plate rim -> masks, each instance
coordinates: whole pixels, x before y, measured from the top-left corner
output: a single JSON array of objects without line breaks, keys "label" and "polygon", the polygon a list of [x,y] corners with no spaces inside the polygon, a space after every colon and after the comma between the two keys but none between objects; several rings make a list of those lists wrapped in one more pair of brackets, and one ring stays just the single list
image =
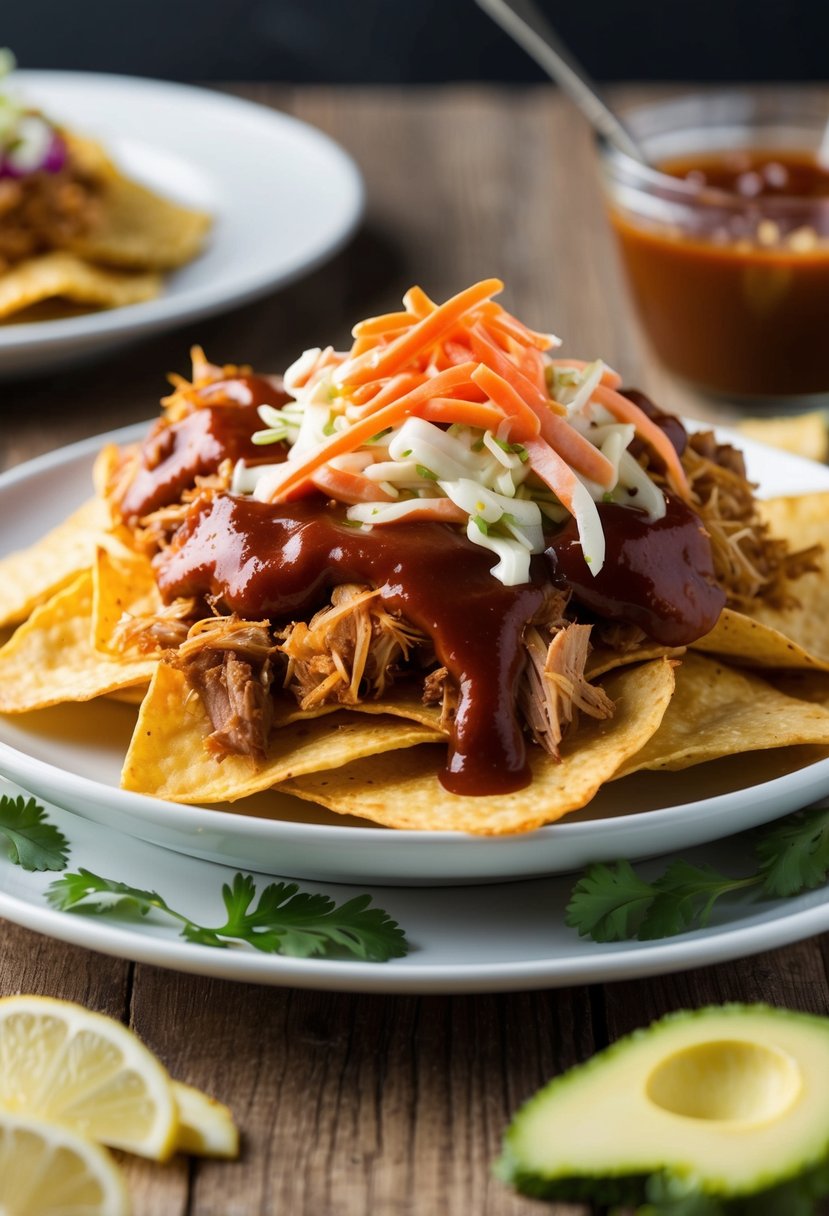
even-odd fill
[{"label": "plate rim", "polygon": [[[110,923],[50,907],[38,885],[59,875],[15,871],[16,887],[26,887],[26,896],[4,889],[0,870],[0,916],[28,929],[89,950],[174,971],[240,982],[329,991],[389,994],[465,994],[527,991],[578,984],[619,982],[711,965],[776,949],[829,930],[829,890],[805,892],[789,901],[778,900],[764,912],[761,905],[747,904],[739,920],[663,939],[606,944],[578,939],[579,955],[554,953],[544,958],[472,963],[453,961],[418,964],[416,950],[403,959],[378,963],[357,960],[303,959],[248,950],[218,950],[172,937],[173,929],[160,934],[143,931],[143,922]],[[217,883],[238,867],[182,856],[178,861],[215,869]],[[117,829],[108,826],[104,833],[114,841],[130,840]],[[416,947],[416,927],[402,925]],[[75,820],[75,812],[59,808],[59,814]],[[715,849],[724,841],[712,841],[704,848]],[[429,888],[418,891],[418,897],[429,898]],[[162,845],[145,845],[169,854]],[[0,792],[7,783],[0,777]],[[524,883],[509,884],[520,890]],[[560,875],[545,881],[561,881]]]},{"label": "plate rim", "polygon": [[219,278],[217,289],[208,283],[140,303],[48,321],[15,323],[0,328],[0,359],[78,340],[94,344],[95,337],[103,340],[143,335],[205,317],[248,303],[307,274],[340,250],[353,235],[364,215],[366,203],[365,181],[354,157],[332,137],[303,119],[231,93],[179,82],[114,73],[27,69],[15,71],[13,80],[20,83],[22,92],[62,84],[102,90],[113,87],[138,93],[146,89],[208,104],[275,130],[289,130],[326,153],[333,171],[340,175],[338,202],[342,210],[338,220],[312,255],[290,260],[277,274],[267,261],[242,278],[234,279],[231,292],[220,287],[226,276]]},{"label": "plate rim", "polygon": [[[315,844],[353,841],[373,845],[386,845],[393,839],[403,847],[408,843],[425,846],[468,847],[491,842],[490,838],[459,832],[392,830],[368,823],[364,826],[297,823],[175,803],[115,787],[30,756],[0,739],[0,765],[12,779],[26,786],[28,771],[43,771],[54,784],[57,779],[80,795],[118,799],[125,812],[177,830],[195,830],[194,813],[205,817],[210,828],[230,831],[247,841],[267,834],[290,843],[303,842],[311,832]],[[640,830],[664,824],[669,831],[673,821],[688,823],[690,811],[714,800],[710,798],[673,806],[583,822],[559,821],[521,835],[520,840],[565,841],[576,843],[601,834],[602,826],[624,821],[633,836]],[[148,423],[139,422],[99,435],[92,435],[19,464],[0,474],[0,494],[17,483],[82,459],[91,458],[105,442],[128,442],[144,434]],[[776,786],[801,773],[818,773],[829,780],[829,757],[785,775],[746,788],[770,796]],[[715,796],[718,809],[711,814],[727,813],[730,805],[745,797],[745,787]],[[788,457],[809,470],[821,469],[829,488],[829,470],[803,458]],[[739,437],[748,451],[755,448],[777,453],[776,449]],[[822,795],[823,791],[803,797],[800,806]],[[505,881],[503,874],[478,881]],[[773,814],[757,822],[771,820]]]}]

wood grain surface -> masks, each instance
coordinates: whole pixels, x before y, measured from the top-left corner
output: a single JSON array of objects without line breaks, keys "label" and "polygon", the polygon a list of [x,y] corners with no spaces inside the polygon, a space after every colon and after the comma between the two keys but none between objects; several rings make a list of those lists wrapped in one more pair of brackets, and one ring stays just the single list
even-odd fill
[{"label": "wood grain surface", "polygon": [[[243,1133],[243,1155],[237,1164],[176,1161],[164,1167],[124,1159],[136,1216],[524,1216],[541,1211],[576,1216],[587,1209],[561,1205],[545,1208],[514,1196],[490,1173],[509,1114],[547,1078],[666,1011],[718,1002],[761,1000],[797,1009],[829,1013],[825,941],[819,939],[727,965],[656,979],[522,994],[447,997],[382,997],[283,990],[208,980],[124,962],[58,943],[7,923],[0,928],[0,992],[37,992],[76,1000],[129,1022],[178,1078],[207,1089],[232,1107]],[[548,89],[286,89],[265,85],[235,90],[312,122],[338,139],[355,157],[367,180],[368,203],[364,226],[346,250],[309,277],[259,303],[147,342],[92,365],[0,388],[0,468],[66,442],[154,414],[167,371],[187,371],[189,346],[198,340],[213,360],[251,362],[261,370],[279,370],[307,345],[345,343],[352,320],[393,307],[413,281],[440,298],[487,274],[505,278],[507,303],[532,325],[557,330],[573,354],[601,355],[670,408],[712,417],[712,407],[671,383],[650,358],[631,315],[604,219],[590,136],[569,106]]]}]

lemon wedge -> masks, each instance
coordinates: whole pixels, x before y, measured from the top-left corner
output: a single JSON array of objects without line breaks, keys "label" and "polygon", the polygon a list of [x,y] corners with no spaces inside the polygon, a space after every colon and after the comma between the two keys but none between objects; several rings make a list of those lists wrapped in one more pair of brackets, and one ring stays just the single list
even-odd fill
[{"label": "lemon wedge", "polygon": [[178,1110],[170,1078],[161,1064],[131,1031],[118,1022],[69,1002],[50,998],[24,995],[0,999],[0,1110],[62,1124],[85,1138],[156,1160],[166,1160],[177,1147]]},{"label": "lemon wedge", "polygon": [[105,1150],[78,1135],[70,1128],[0,1111],[0,1211],[6,1216],[64,1216],[68,1213],[82,1213],[86,1216],[128,1216],[130,1206],[127,1191],[119,1170]]},{"label": "lemon wedge", "polygon": [[230,1111],[227,1107],[194,1087],[174,1081],[172,1087],[178,1109],[179,1119],[175,1150],[196,1155],[220,1158],[236,1158],[239,1152],[239,1134]]}]

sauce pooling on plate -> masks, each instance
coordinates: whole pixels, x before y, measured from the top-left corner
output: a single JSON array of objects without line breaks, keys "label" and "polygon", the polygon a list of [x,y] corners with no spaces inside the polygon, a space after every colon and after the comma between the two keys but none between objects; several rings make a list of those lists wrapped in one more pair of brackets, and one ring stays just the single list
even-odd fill
[{"label": "sauce pooling on plate", "polygon": [[736,395],[791,396],[829,391],[825,349],[826,318],[829,293],[829,169],[806,151],[737,149],[664,160],[657,167],[664,173],[699,187],[686,201],[666,203],[666,220],[650,220],[614,207],[611,215],[638,309],[655,348],[668,367],[697,385]]}]

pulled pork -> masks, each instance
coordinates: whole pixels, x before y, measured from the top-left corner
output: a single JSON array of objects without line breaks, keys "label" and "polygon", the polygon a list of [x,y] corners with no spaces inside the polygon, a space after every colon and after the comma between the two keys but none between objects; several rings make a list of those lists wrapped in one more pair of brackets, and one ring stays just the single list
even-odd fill
[{"label": "pulled pork", "polygon": [[392,682],[401,664],[406,662],[415,647],[426,642],[425,636],[406,622],[390,614],[383,605],[378,590],[356,584],[345,584],[333,589],[330,605],[319,612],[308,622],[296,622],[279,632],[280,650],[288,659],[284,686],[292,691],[303,710],[332,702],[351,706],[361,700],[380,697]]},{"label": "pulled pork", "polygon": [[219,760],[231,754],[249,755],[259,764],[265,761],[273,714],[273,703],[270,692],[273,675],[272,666],[276,648],[271,636],[269,622],[248,622],[235,617],[218,617],[197,622],[191,629],[187,639],[167,660],[183,671],[190,687],[200,696],[214,729],[205,742],[206,749]]},{"label": "pulled pork", "polygon": [[716,576],[727,593],[729,606],[748,611],[757,598],[774,607],[782,607],[794,602],[788,583],[804,573],[820,569],[821,545],[791,553],[786,541],[769,537],[767,526],[761,520],[746,471],[742,453],[729,445],[718,444],[711,431],[690,434],[683,462],[694,497],[694,505],[711,538]]},{"label": "pulled pork", "polygon": [[600,719],[611,717],[614,709],[613,703],[602,688],[589,683],[585,675],[585,666],[588,658],[591,626],[568,621],[564,615],[566,596],[559,594],[550,597],[543,614],[525,630],[523,640],[527,661],[518,691],[518,703],[533,739],[555,758],[559,759],[559,746],[566,729],[576,718],[579,712]]},{"label": "pulled pork", "polygon": [[18,178],[7,177],[0,180],[0,273],[5,272],[18,262],[55,249],[64,248],[95,225],[100,215],[100,188],[95,179],[68,165],[56,172],[37,171]]}]

